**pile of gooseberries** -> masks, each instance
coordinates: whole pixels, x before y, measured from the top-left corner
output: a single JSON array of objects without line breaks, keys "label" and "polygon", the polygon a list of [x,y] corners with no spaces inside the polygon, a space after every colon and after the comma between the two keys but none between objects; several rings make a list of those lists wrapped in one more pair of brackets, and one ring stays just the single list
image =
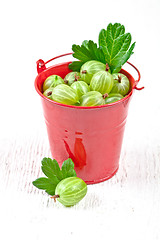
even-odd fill
[{"label": "pile of gooseberries", "polygon": [[108,64],[103,63],[95,60],[91,60],[83,64],[79,72],[69,72],[63,79],[57,75],[52,75],[47,78],[46,79],[43,84],[43,95],[52,100],[63,104],[79,106],[95,106],[109,104],[120,100],[128,94],[130,89],[130,84],[129,80],[123,73],[118,73],[110,74]]}]

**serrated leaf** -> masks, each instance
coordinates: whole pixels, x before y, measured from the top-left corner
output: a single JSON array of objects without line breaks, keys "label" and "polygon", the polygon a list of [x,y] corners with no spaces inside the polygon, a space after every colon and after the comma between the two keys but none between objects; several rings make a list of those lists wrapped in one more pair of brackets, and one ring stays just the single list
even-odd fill
[{"label": "serrated leaf", "polygon": [[69,68],[73,71],[81,72],[80,71],[81,66],[85,63],[81,61],[73,61],[73,62],[69,64]]},{"label": "serrated leaf", "polygon": [[88,47],[88,40],[84,40],[82,43],[82,45],[86,47],[87,49]]},{"label": "serrated leaf", "polygon": [[60,180],[60,178],[59,180],[57,176],[53,174],[54,173],[50,171],[50,167],[44,166],[41,167],[41,168],[43,172],[50,180],[53,184],[58,184]]},{"label": "serrated leaf", "polygon": [[83,45],[79,46],[80,45],[75,45],[75,43],[72,47],[73,52],[74,50],[73,57],[74,57],[84,62],[88,61],[92,58],[91,57],[89,50]]},{"label": "serrated leaf", "polygon": [[72,176],[76,176],[76,173],[74,169],[74,164],[72,160],[72,159],[69,158],[63,162],[61,170],[62,172],[63,178],[72,177]]},{"label": "serrated leaf", "polygon": [[100,31],[99,36],[99,44],[105,56],[105,59],[109,66],[112,73],[120,70],[122,66],[130,57],[133,53],[133,48],[134,50],[135,43],[133,43],[130,48],[131,40],[131,34],[129,33],[125,33],[125,30],[124,26],[119,23],[115,23],[113,26],[111,23],[107,26],[107,30],[103,29]]},{"label": "serrated leaf", "polygon": [[50,158],[43,158],[41,167],[43,172],[48,178],[43,177],[39,178],[32,182],[34,186],[40,189],[44,190],[50,195],[54,195],[57,184],[63,179],[68,177],[72,177],[76,176],[76,173],[74,169],[74,164],[72,160],[70,158],[63,162],[62,167],[62,169],[61,170],[58,163],[54,158],[53,160]]},{"label": "serrated leaf", "polygon": [[118,36],[125,33],[125,29],[124,26],[119,23],[115,23],[113,26],[112,31],[112,36],[114,40],[115,38],[120,37]]},{"label": "serrated leaf", "polygon": [[113,66],[113,70],[112,73],[116,73],[119,72],[122,67],[127,61],[133,53],[133,50],[135,46],[135,42],[134,42],[126,53],[124,53],[124,54],[120,60],[118,58],[117,63],[118,64],[114,66],[117,66],[114,68]]},{"label": "serrated leaf", "polygon": [[102,49],[97,47],[97,44],[90,40],[89,41],[85,40],[84,39],[81,46],[76,44],[72,45],[72,49],[74,53],[73,52],[73,57],[78,59],[79,61],[80,59],[80,63],[76,62],[78,61],[73,61],[68,67],[74,71],[80,71],[80,67],[86,62],[92,60],[96,60],[101,62],[106,63],[104,54],[102,50]]},{"label": "serrated leaf", "polygon": [[105,57],[102,50],[101,49],[97,47],[97,44],[90,40],[88,42],[88,48],[91,53],[91,59],[89,60],[95,60],[100,61],[104,63],[106,63],[105,61]]},{"label": "serrated leaf", "polygon": [[53,184],[48,178],[42,177],[40,178],[39,178],[32,182],[34,186],[38,188],[39,189],[45,190],[49,195],[54,195],[55,193],[55,189],[57,184]]},{"label": "serrated leaf", "polygon": [[55,181],[57,177],[58,180],[60,180],[62,179],[62,176],[60,168],[58,163],[54,158],[53,160],[50,158],[43,158],[42,163],[42,170],[45,175],[50,178],[52,176],[56,176]]}]

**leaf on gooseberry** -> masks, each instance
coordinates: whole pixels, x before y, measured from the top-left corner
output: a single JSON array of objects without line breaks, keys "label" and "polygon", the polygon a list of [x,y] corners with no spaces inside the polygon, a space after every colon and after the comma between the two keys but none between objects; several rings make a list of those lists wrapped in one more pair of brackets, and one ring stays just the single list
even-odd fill
[{"label": "leaf on gooseberry", "polygon": [[62,165],[62,166],[61,170],[58,163],[55,159],[47,158],[43,158],[42,161],[42,167],[41,165],[42,172],[47,176],[39,178],[32,182],[33,185],[39,189],[43,190],[50,195],[52,195],[52,197],[55,193],[55,190],[58,183],[62,180],[69,177],[76,177],[76,173],[74,169],[74,164],[72,160],[70,158],[64,161]]},{"label": "leaf on gooseberry", "polygon": [[95,44],[92,40],[86,41],[88,40],[84,40],[81,46],[79,45],[74,44],[72,45],[72,49],[74,53],[73,52],[73,57],[74,57],[80,60],[81,61],[73,61],[70,65],[69,63],[69,68],[73,70],[74,71],[80,71],[81,66],[86,62],[92,60],[96,60],[101,62],[106,63],[105,61],[105,57],[103,52],[102,49],[98,48],[96,42]]},{"label": "leaf on gooseberry", "polygon": [[108,24],[107,29],[102,29],[99,34],[99,38],[98,40],[99,46],[97,46],[97,44],[90,40],[89,41],[85,40],[83,41],[81,46],[79,45],[73,44],[72,47],[73,52],[73,57],[74,57],[81,61],[73,61],[70,65],[69,63],[69,68],[73,70],[74,71],[79,71],[81,66],[86,62],[92,60],[96,60],[109,65],[111,73],[115,73],[120,71],[120,70],[124,64],[130,57],[133,53],[133,50],[135,46],[135,41],[131,46],[131,34],[129,33],[125,33],[125,27],[119,23],[111,24],[112,23]]}]

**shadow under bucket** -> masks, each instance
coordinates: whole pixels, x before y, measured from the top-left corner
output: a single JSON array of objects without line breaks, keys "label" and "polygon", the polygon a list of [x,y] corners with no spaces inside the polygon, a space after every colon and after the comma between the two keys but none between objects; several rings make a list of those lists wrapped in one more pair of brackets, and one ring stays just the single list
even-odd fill
[{"label": "shadow under bucket", "polygon": [[56,159],[61,166],[64,160],[71,158],[75,165],[75,169],[78,177],[82,178],[87,184],[92,184],[104,181],[112,177],[117,171],[119,167],[119,161],[123,137],[128,111],[129,104],[134,90],[135,88],[139,90],[143,88],[137,88],[137,84],[140,79],[140,74],[138,70],[135,66],[128,62],[138,73],[138,79],[137,81],[126,71],[122,69],[121,73],[125,74],[128,78],[131,86],[129,94],[125,97],[117,102],[106,105],[91,107],[70,106],[55,102],[45,97],[42,93],[42,89],[43,83],[48,76],[55,74],[64,78],[66,74],[71,71],[67,66],[72,62],[65,62],[46,68],[45,64],[52,60],[70,54],[65,54],[56,57],[44,63],[43,59],[37,62],[37,67],[38,75],[35,80],[35,88],[41,98],[45,121],[46,123],[51,152],[54,159]]}]

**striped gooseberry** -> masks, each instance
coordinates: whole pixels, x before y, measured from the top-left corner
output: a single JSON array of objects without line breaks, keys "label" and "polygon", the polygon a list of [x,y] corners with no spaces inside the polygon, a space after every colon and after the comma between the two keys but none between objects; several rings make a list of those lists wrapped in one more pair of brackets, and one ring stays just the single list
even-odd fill
[{"label": "striped gooseberry", "polygon": [[52,75],[50,76],[44,81],[43,86],[43,91],[44,91],[49,88],[51,87],[55,87],[60,84],[63,84],[64,82],[64,81],[60,76],[56,75]]},{"label": "striped gooseberry", "polygon": [[88,61],[81,66],[80,72],[81,80],[85,81],[88,84],[90,84],[91,79],[93,75],[94,74],[99,71],[104,70],[106,69],[106,65],[103,63],[95,60],[91,60],[89,61]]},{"label": "striped gooseberry", "polygon": [[56,187],[55,191],[55,195],[51,197],[56,201],[56,199],[62,204],[67,207],[70,207],[76,204],[83,199],[87,192],[87,185],[81,178],[75,177],[69,177],[60,181]]},{"label": "striped gooseberry", "polygon": [[90,91],[90,89],[87,83],[83,81],[77,81],[73,83],[72,83],[71,87],[76,90],[77,93],[79,98],[86,93]]},{"label": "striped gooseberry", "polygon": [[43,93],[44,96],[50,99],[52,99],[52,93],[54,88],[50,88],[46,89]]},{"label": "striped gooseberry", "polygon": [[99,91],[101,94],[108,93],[110,92],[113,86],[114,80],[113,81],[113,76],[107,71],[103,71],[105,70],[101,71],[100,71],[94,74],[91,80],[90,85],[91,90],[95,91]]},{"label": "striped gooseberry", "polygon": [[104,105],[105,103],[105,98],[100,92],[96,91],[90,91],[88,92],[81,97],[79,101],[80,101],[80,106],[93,106]]},{"label": "striped gooseberry", "polygon": [[128,93],[130,88],[130,84],[129,80],[124,74],[120,73],[117,73],[113,74],[114,83],[113,87],[111,91],[111,93],[119,93],[124,96]]},{"label": "striped gooseberry", "polygon": [[58,85],[53,89],[52,94],[52,99],[57,102],[64,104],[71,105],[73,105],[77,103],[79,99],[76,90],[65,84],[61,84],[59,85]]},{"label": "striped gooseberry", "polygon": [[78,72],[71,72],[67,74],[64,79],[64,83],[68,84],[69,85],[70,85],[76,81],[80,80],[80,73]]},{"label": "striped gooseberry", "polygon": [[105,104],[108,104],[118,101],[123,98],[123,95],[116,93],[111,93],[108,95],[109,96],[105,98]]}]

